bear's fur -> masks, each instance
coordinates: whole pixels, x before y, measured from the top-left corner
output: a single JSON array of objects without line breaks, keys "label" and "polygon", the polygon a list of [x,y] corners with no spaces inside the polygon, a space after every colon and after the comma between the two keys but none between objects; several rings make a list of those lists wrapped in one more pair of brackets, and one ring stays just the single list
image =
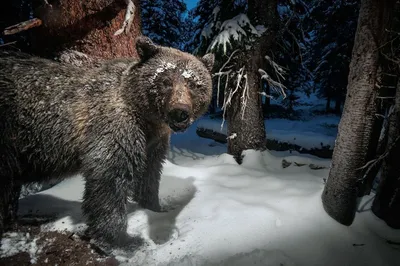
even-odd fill
[{"label": "bear's fur", "polygon": [[162,164],[166,157],[171,131],[182,131],[207,110],[212,95],[212,84],[210,72],[215,58],[210,54],[200,58],[172,48],[155,45],[147,37],[139,37],[136,44],[141,60],[121,59],[109,60],[96,67],[80,68],[20,53],[0,52],[0,236],[4,228],[15,221],[20,190],[23,184],[70,176],[80,172],[86,180],[82,208],[87,221],[89,235],[98,241],[115,246],[124,246],[131,240],[127,233],[127,198],[132,195],[141,206],[156,211],[160,210],[158,194]]}]

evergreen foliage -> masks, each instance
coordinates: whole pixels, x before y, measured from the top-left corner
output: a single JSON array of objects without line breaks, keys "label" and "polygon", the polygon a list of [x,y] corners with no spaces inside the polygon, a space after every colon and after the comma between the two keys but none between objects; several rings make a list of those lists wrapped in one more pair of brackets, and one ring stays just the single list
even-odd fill
[{"label": "evergreen foliage", "polygon": [[182,38],[186,29],[183,25],[185,25],[185,21],[184,15],[187,9],[183,0],[171,0],[167,1],[161,0],[141,0],[141,6],[142,28],[143,34],[152,39],[155,43],[176,48],[182,48]]}]

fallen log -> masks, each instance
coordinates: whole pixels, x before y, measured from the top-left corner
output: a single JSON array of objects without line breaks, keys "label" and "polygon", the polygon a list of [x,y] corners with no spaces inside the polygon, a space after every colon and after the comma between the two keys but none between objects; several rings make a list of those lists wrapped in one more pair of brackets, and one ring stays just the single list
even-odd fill
[{"label": "fallen log", "polygon": [[[269,150],[284,151],[296,151],[303,154],[310,154],[322,158],[328,158],[326,159],[332,158],[333,148],[328,145],[326,146],[321,146],[321,148],[306,149],[298,145],[284,142],[280,142],[276,140],[272,139],[267,139],[267,147]],[[222,143],[227,143],[227,137],[225,134],[208,129],[199,127],[196,130],[197,135],[204,138],[212,139],[217,142]]]}]

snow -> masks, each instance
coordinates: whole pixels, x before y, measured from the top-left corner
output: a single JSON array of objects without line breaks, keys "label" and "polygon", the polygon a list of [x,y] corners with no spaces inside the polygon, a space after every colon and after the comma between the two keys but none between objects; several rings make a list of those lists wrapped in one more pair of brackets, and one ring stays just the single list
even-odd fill
[{"label": "snow", "polygon": [[41,252],[41,247],[38,247],[36,241],[39,239],[35,238],[32,238],[29,233],[19,233],[13,232],[11,233],[5,233],[2,240],[1,239],[0,258],[5,257],[12,256],[18,253],[22,252],[26,252],[30,255],[31,261],[30,259],[31,264],[36,263],[36,255]]},{"label": "snow", "polygon": [[[239,14],[231,19],[224,21],[220,27],[220,30],[218,34],[211,43],[208,50],[212,50],[216,47],[218,48],[221,44],[223,48],[223,53],[225,54],[227,50],[227,44],[231,45],[231,38],[236,41],[241,41],[242,37],[247,37],[246,29],[250,34],[254,34],[258,36],[261,34],[251,23],[247,15],[243,14]],[[209,33],[209,30],[203,34]],[[263,29],[259,27],[260,30],[264,30]]]},{"label": "snow", "polygon": [[[269,119],[265,120],[265,127],[268,140],[269,139],[291,144],[295,144],[306,149],[319,148],[323,146],[329,146],[333,149],[337,132],[337,127],[340,118],[333,115],[322,116],[308,120]],[[198,126],[199,128],[208,129],[227,135],[227,123],[225,122],[221,130],[222,119],[217,119],[203,118],[199,120]]]},{"label": "snow", "polygon": [[[167,208],[168,212],[158,213],[143,209],[132,210],[129,215],[128,234],[139,235],[147,242],[130,257],[116,251],[117,257],[123,265],[327,265],[350,265],[355,266],[396,265],[400,258],[400,251],[388,244],[385,240],[400,241],[400,232],[389,228],[371,213],[370,208],[374,194],[362,199],[353,225],[349,227],[338,224],[324,212],[320,198],[328,171],[330,160],[294,153],[267,151],[263,152],[247,151],[242,165],[237,165],[232,157],[225,153],[227,146],[196,136],[196,122],[187,132],[173,135],[171,141],[171,149],[164,167],[160,189],[160,203]],[[20,203],[20,214],[35,213],[46,215],[58,214],[58,220],[44,225],[42,230],[67,230],[81,232],[85,226],[80,209],[84,182],[82,177],[78,175],[64,181],[49,189],[22,199]],[[8,256],[20,250],[30,250],[32,258],[37,249],[34,241],[28,241],[14,232],[13,237],[8,236],[3,240],[0,256]],[[281,167],[283,158],[288,161],[307,164],[299,167],[293,164],[286,168]],[[326,169],[311,170],[308,164],[314,164]],[[284,122],[277,120],[275,125],[284,126]],[[9,239],[21,239],[13,242]]]}]

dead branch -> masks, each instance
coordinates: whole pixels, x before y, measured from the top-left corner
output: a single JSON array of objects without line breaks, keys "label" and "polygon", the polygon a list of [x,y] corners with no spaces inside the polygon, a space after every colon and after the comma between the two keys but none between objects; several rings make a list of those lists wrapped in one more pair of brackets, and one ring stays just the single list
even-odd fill
[{"label": "dead branch", "polygon": [[0,47],[3,47],[14,44],[17,42],[15,41],[11,41],[13,42],[4,43],[6,44],[1,44]]},{"label": "dead branch", "polygon": [[42,21],[40,19],[35,18],[25,21],[19,23],[8,27],[4,29],[3,34],[6,35],[11,35],[27,30],[32,28],[41,26],[42,25]]},{"label": "dead branch", "polygon": [[[392,149],[397,145],[400,140],[400,136],[398,136],[394,141],[392,144],[385,153],[379,156],[379,157],[368,162],[363,166],[359,168],[358,168],[355,170],[360,170],[367,169],[366,172],[367,173],[375,166],[391,154]],[[366,175],[365,173],[361,179],[362,181],[366,176]]]},{"label": "dead branch", "polygon": [[230,61],[235,53],[239,52],[239,49],[236,49],[236,50],[232,52],[228,59],[223,65],[217,73],[213,74],[213,76],[218,76],[217,93],[217,107],[219,107],[219,103],[220,85],[222,76],[226,76],[226,80],[224,90],[225,88],[225,91],[228,86],[229,76],[231,72],[231,70],[223,71],[224,69]]},{"label": "dead branch", "polygon": [[131,25],[134,19],[134,15],[135,11],[136,8],[134,2],[133,4],[133,0],[125,0],[127,7],[125,15],[125,18],[122,27],[114,33],[114,36],[120,35],[121,33],[125,32],[127,35],[130,30]]}]

